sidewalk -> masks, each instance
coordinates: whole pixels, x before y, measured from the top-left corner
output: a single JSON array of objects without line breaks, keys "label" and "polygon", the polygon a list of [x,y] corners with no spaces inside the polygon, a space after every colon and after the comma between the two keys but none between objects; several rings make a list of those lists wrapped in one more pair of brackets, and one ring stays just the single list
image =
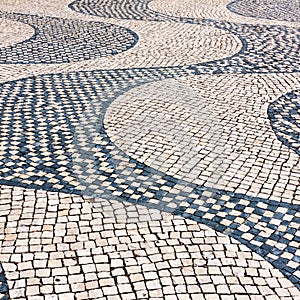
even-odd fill
[{"label": "sidewalk", "polygon": [[0,299],[82,299],[125,300],[138,299],[195,300],[300,299],[300,139],[300,42],[299,2],[295,1],[214,0],[159,0],[149,1],[122,0],[30,1],[4,0],[0,5],[0,285]]}]

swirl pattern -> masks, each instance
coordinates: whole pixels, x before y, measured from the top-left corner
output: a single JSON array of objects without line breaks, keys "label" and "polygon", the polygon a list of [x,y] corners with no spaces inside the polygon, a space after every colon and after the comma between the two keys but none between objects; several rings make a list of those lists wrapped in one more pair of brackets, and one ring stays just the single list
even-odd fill
[{"label": "swirl pattern", "polygon": [[73,20],[64,20],[56,18],[42,17],[38,17],[27,15],[5,14],[3,16],[35,27],[35,35],[25,41],[18,44],[0,48],[0,63],[32,64],[43,63],[64,63],[88,60],[110,55],[114,55],[127,50],[132,47],[137,42],[138,38],[136,34],[124,28],[118,26],[96,22],[85,22]]},{"label": "swirl pattern", "polygon": [[299,0],[294,1],[282,0],[278,1],[278,0],[274,1],[262,0],[238,0],[234,1],[228,5],[228,9],[229,9],[236,13],[246,16],[268,19],[282,20],[292,22],[300,22],[299,14],[297,13],[300,9],[300,4]]},{"label": "swirl pattern", "polygon": [[0,43],[0,262],[0,292],[3,299],[104,299],[209,299],[234,297],[239,300],[253,298],[295,299],[300,296],[300,230],[299,91],[300,81],[298,2],[241,1],[165,1],[107,0],[41,1],[37,10],[29,0],[9,11],[9,5],[1,4]]},{"label": "swirl pattern", "polygon": [[277,136],[280,141],[288,147],[293,150],[300,156],[300,112],[299,91],[298,90],[291,92],[284,95],[277,100],[270,104],[268,109],[268,113],[273,129]]}]

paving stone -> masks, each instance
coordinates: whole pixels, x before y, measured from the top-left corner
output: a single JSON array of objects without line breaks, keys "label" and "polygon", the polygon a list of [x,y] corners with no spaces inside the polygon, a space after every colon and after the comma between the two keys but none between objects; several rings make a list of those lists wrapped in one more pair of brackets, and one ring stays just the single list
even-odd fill
[{"label": "paving stone", "polygon": [[144,0],[97,1],[76,0],[71,3],[67,0],[37,1],[25,0],[0,2],[0,249],[0,292],[2,299],[186,299],[300,299],[299,206],[300,202],[299,127],[299,1],[209,0]]}]

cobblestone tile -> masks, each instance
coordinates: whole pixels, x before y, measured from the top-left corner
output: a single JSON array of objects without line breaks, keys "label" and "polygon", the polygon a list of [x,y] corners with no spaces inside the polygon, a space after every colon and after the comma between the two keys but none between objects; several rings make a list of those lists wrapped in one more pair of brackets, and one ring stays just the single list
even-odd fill
[{"label": "cobblestone tile", "polygon": [[298,2],[277,1],[227,0],[141,1],[131,0],[109,1],[104,0],[48,1],[15,0],[1,2],[0,37],[0,213],[0,293],[7,299],[9,286],[11,299],[298,299],[300,271],[299,232],[299,44]]},{"label": "cobblestone tile", "polygon": [[1,18],[11,19],[14,21],[22,22],[35,28],[35,33],[30,38],[13,45],[0,48],[0,63],[16,63],[20,64],[41,63],[63,63],[81,60],[93,59],[98,57],[116,54],[129,49],[136,43],[138,38],[136,34],[127,29],[104,23],[88,22],[83,22],[54,18],[29,16],[18,14],[1,13]]},{"label": "cobblestone tile", "polygon": [[[271,130],[269,118],[271,116],[271,124],[278,132],[279,116],[272,117],[276,102],[270,103],[269,116],[266,112],[267,104],[289,90],[292,86],[299,87],[299,82],[295,77],[267,76],[254,75],[224,76],[216,75],[165,81],[144,85],[130,91],[117,98],[108,109],[104,119],[106,131],[112,141],[126,153],[139,161],[177,178],[203,185],[245,193],[250,196],[274,198],[279,200],[298,203],[293,195],[297,194],[299,173],[299,157],[280,144]],[[290,124],[286,124],[284,144],[289,145],[288,139],[292,140],[290,147],[298,154],[297,115],[292,113],[297,110],[297,101],[292,102],[289,109],[284,97],[275,109],[284,116],[290,111]],[[277,170],[284,168],[288,173],[289,183],[278,177]],[[289,134],[288,130],[293,121],[295,129]],[[297,99],[292,93],[286,97]],[[281,113],[283,107],[287,107],[287,112]],[[254,161],[260,161],[260,170]],[[288,166],[284,167],[286,160],[290,160]],[[290,82],[287,90],[285,86],[286,81]],[[278,159],[279,153],[282,160],[282,165]],[[289,189],[282,188],[289,184]]]},{"label": "cobblestone tile", "polygon": [[229,9],[236,13],[247,16],[258,18],[281,20],[293,22],[300,22],[299,16],[296,12],[300,9],[300,5],[298,1],[293,2],[284,0],[282,1],[273,1],[271,2],[263,0],[258,2],[251,0],[238,0],[232,2],[228,5],[228,9]]},{"label": "cobblestone tile", "polygon": [[[66,297],[70,299],[105,299],[113,296],[117,299],[156,299],[160,297],[164,299],[175,297],[183,299],[202,294],[204,299],[210,299],[217,292],[220,298],[233,294],[242,299],[248,296],[261,296],[264,300],[268,296],[283,295],[283,290],[287,297],[300,295],[286,278],[262,258],[235,240],[198,223],[165,213],[160,220],[133,223],[129,220],[120,222],[105,217],[105,212],[88,202],[84,198],[60,193],[45,193],[35,192],[34,200],[30,202],[23,201],[29,190],[2,186],[4,190],[12,192],[11,212],[6,215],[7,223],[5,233],[13,226],[16,230],[15,243],[12,249],[6,245],[6,234],[2,244],[0,258],[3,263],[13,299],[48,299],[54,292],[59,298]],[[31,234],[36,232],[36,219],[41,220],[41,231],[50,238],[41,241],[41,247],[39,251],[33,248]],[[10,254],[16,252],[18,240],[29,247],[20,250],[20,256]],[[82,221],[91,229],[88,235],[80,232]],[[59,213],[66,203],[70,204],[65,216],[60,218]],[[63,225],[73,231],[67,230],[62,239],[59,228]],[[26,213],[30,208],[33,212],[30,222]],[[64,241],[69,236],[74,236],[75,242]],[[19,216],[15,225],[11,220],[11,216]],[[39,210],[41,206],[45,206],[41,219]],[[77,223],[69,220],[75,216],[79,219]],[[46,267],[41,268],[40,262],[46,261]],[[72,212],[72,207],[78,207],[77,213]],[[86,215],[90,215],[89,221],[85,221]],[[55,202],[55,206],[45,204]],[[21,210],[14,209],[21,205]],[[128,238],[123,241],[122,236]],[[24,236],[24,231],[29,234]],[[52,224],[51,229],[48,224]]]},{"label": "cobblestone tile", "polygon": [[201,19],[205,18],[208,19],[232,21],[233,20],[240,23],[255,24],[272,24],[291,25],[290,21],[296,21],[296,14],[298,2],[296,1],[291,2],[285,1],[266,1],[240,0],[242,1],[222,0],[215,1],[211,0],[185,0],[179,2],[175,0],[155,0],[148,3],[148,8],[161,14],[171,16],[196,18]]}]

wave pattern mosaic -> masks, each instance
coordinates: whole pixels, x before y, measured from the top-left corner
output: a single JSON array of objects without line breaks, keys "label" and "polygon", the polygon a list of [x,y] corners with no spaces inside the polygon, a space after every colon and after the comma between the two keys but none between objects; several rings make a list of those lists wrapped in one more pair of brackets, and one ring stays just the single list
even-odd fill
[{"label": "wave pattern mosaic", "polygon": [[31,37],[22,42],[9,46],[0,49],[0,63],[16,63],[20,64],[39,63],[63,63],[93,59],[105,56],[112,55],[128,50],[137,42],[138,38],[135,33],[127,29],[114,25],[97,22],[87,22],[72,20],[35,16],[15,14],[2,14],[2,17],[25,23],[35,28],[35,34]]},{"label": "wave pattern mosaic", "polygon": [[284,95],[277,100],[270,104],[268,111],[269,116],[272,123],[272,126],[279,140],[292,149],[300,156],[300,147],[299,143],[300,139],[300,124],[299,113],[300,109],[299,96],[299,91],[294,91]]},{"label": "wave pattern mosaic", "polygon": [[[299,90],[300,84],[300,28],[297,11],[298,1],[200,1],[186,0],[186,5],[196,5],[218,13],[218,18],[196,18],[162,13],[164,5],[155,0],[150,7],[163,6],[160,12],[150,8],[149,1],[127,1],[79,0],[65,4],[64,19],[57,10],[63,3],[56,1],[37,2],[44,14],[28,14],[29,0],[21,7],[0,5],[0,79],[0,246],[0,293],[3,299],[218,299],[298,299],[300,295],[300,162],[299,158],[300,118]],[[180,28],[190,33],[201,32],[201,36],[190,35],[188,47],[179,47],[181,34],[173,35]],[[15,37],[10,26],[24,32]],[[160,39],[167,35],[171,43],[162,43]],[[6,80],[5,73],[14,79]]]},{"label": "wave pattern mosaic", "polygon": [[254,17],[259,18],[270,19],[283,20],[293,22],[299,22],[300,20],[298,12],[300,8],[300,0],[291,1],[285,0],[280,1],[276,0],[275,1],[259,0],[238,0],[233,2],[228,5],[228,9],[229,9],[236,13],[246,16]]}]

